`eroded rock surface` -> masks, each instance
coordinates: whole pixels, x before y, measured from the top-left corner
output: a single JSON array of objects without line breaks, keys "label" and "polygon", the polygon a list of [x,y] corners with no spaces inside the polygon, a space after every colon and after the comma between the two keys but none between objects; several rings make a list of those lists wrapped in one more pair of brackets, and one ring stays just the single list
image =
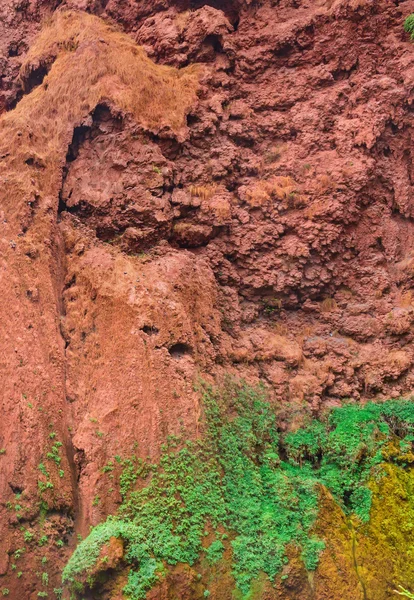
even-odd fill
[{"label": "eroded rock surface", "polygon": [[[40,558],[49,556],[49,578],[58,589],[60,569],[77,536],[115,510],[120,498],[104,489],[100,471],[114,455],[127,456],[137,443],[139,455],[156,459],[164,438],[185,429],[190,437],[198,434],[201,415],[196,379],[218,380],[228,372],[254,383],[263,380],[278,411],[281,428],[290,428],[346,399],[361,401],[406,395],[414,389],[413,296],[414,250],[412,172],[412,84],[414,77],[414,49],[403,29],[404,18],[414,10],[414,1],[317,0],[194,2],[185,1],[3,0],[0,10],[1,243],[3,295],[1,302],[2,422],[0,427],[1,511],[0,585],[14,597],[38,598]],[[133,42],[142,46],[154,63],[143,76],[145,85],[116,72],[115,65],[102,69],[115,41],[138,60],[144,54]],[[89,12],[119,25],[130,37],[107,40],[105,31],[77,39],[76,30]],[[63,27],[54,43],[33,47],[34,35],[48,27],[50,14],[77,10],[74,29]],[[39,488],[50,529],[46,543],[29,551],[30,534],[38,534]],[[90,66],[87,90],[82,87],[83,74],[75,72],[82,99],[68,97],[67,79],[80,61]],[[315,597],[302,573],[295,587],[280,597]],[[191,588],[194,573],[178,572],[171,589]],[[58,439],[59,460],[44,458]],[[329,597],[321,583],[315,598]],[[26,546],[19,563],[12,556]]]}]

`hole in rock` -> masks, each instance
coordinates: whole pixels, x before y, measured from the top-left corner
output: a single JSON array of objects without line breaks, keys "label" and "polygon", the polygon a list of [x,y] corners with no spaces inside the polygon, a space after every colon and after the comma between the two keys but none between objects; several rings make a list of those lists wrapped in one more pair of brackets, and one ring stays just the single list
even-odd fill
[{"label": "hole in rock", "polygon": [[23,83],[24,92],[29,93],[36,87],[42,84],[44,79],[48,73],[50,66],[42,64],[37,68],[32,70],[27,79]]},{"label": "hole in rock", "polygon": [[192,350],[190,346],[184,343],[176,343],[169,348],[169,352],[171,356],[175,359],[179,359],[185,356],[190,355],[192,354]]},{"label": "hole in rock", "polygon": [[8,49],[8,56],[10,57],[14,57],[22,55],[26,50],[27,52],[27,45],[23,42],[22,41],[18,42],[14,41],[10,45]]},{"label": "hole in rock", "polygon": [[285,44],[279,48],[274,52],[275,57],[280,58],[286,58],[292,54],[293,50],[293,46],[289,44]]},{"label": "hole in rock", "polygon": [[25,489],[21,486],[16,485],[11,483],[9,483],[11,489],[14,494],[21,494],[24,490]]},{"label": "hole in rock", "polygon": [[151,326],[147,325],[144,325],[141,329],[142,331],[148,335],[154,335],[159,333],[159,329],[152,325]]},{"label": "hole in rock", "polygon": [[398,133],[399,132],[399,128],[398,125],[392,122],[391,123],[391,130],[394,135]]},{"label": "hole in rock", "polygon": [[215,53],[220,53],[223,51],[223,47],[221,42],[218,36],[216,35],[209,35],[204,39],[204,44],[208,46],[212,46],[213,49]]}]

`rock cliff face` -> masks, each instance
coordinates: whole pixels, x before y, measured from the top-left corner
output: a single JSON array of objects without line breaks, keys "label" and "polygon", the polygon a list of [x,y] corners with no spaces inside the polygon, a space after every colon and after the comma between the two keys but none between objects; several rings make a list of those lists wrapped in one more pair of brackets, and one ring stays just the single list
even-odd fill
[{"label": "rock cliff face", "polygon": [[[65,0],[3,0],[0,7],[0,186],[1,269],[0,591],[12,598],[60,597],[61,571],[81,535],[116,511],[122,499],[115,485],[110,493],[102,469],[117,456],[159,460],[161,444],[171,435],[202,436],[203,408],[196,381],[222,382],[227,374],[255,385],[261,381],[276,412],[280,431],[291,431],[347,399],[360,403],[409,395],[414,387],[414,205],[412,164],[414,48],[403,28],[404,19],[414,11],[414,0]],[[260,580],[252,598],[389,599],[397,585],[414,584],[414,575],[403,570],[405,578],[383,575],[407,545],[381,529],[380,521],[389,517],[393,532],[404,511],[398,502],[384,514],[381,495],[411,495],[412,472],[391,470],[388,480],[375,484],[372,522],[355,550],[356,533],[330,495],[325,492],[318,526],[325,531],[327,546],[315,575],[305,572],[293,548],[289,578],[276,587]],[[194,569],[178,564],[147,598],[202,598]],[[127,577],[118,564],[122,551],[113,540],[108,562],[120,579]],[[212,598],[231,598],[226,572],[210,593]],[[122,598],[110,585],[89,597]]]}]

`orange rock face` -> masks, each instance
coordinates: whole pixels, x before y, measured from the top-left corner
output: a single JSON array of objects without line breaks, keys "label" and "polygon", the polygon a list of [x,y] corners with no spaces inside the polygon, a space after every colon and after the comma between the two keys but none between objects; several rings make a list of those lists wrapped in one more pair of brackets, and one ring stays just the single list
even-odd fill
[{"label": "orange rock face", "polygon": [[[47,558],[49,585],[59,589],[61,568],[80,535],[118,508],[119,496],[103,487],[102,469],[115,455],[157,458],[166,436],[185,430],[189,437],[199,434],[202,413],[196,380],[218,380],[228,373],[267,385],[284,429],[345,399],[387,398],[409,393],[414,385],[414,243],[411,151],[414,49],[403,29],[404,18],[414,10],[412,1],[305,0],[200,2],[68,0],[64,2],[2,0],[0,10],[0,229],[1,288],[0,307],[1,414],[0,429],[0,585],[14,598],[36,599],[41,588],[42,557]],[[177,571],[171,589],[195,586],[192,570]],[[115,567],[119,548],[107,550]]]}]

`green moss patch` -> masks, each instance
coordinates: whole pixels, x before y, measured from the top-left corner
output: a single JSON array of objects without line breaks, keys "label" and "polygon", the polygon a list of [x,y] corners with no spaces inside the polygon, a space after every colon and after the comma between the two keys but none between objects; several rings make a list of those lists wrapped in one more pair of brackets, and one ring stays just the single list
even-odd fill
[{"label": "green moss patch", "polygon": [[[248,598],[252,583],[263,572],[273,582],[287,561],[286,548],[293,544],[299,549],[306,568],[314,571],[325,542],[312,533],[318,513],[319,485],[326,486],[345,511],[356,515],[363,523],[369,519],[372,496],[367,482],[372,476],[381,477],[385,474],[380,464],[391,455],[385,450],[397,437],[405,450],[411,449],[414,431],[414,402],[394,400],[379,404],[349,405],[334,409],[321,421],[314,420],[296,432],[282,436],[278,430],[275,415],[262,389],[233,384],[223,389],[204,388],[205,431],[200,440],[186,442],[172,437],[165,446],[158,465],[149,465],[135,458],[124,461],[120,483],[123,501],[118,513],[93,529],[88,537],[79,544],[64,570],[63,580],[76,590],[86,579],[93,587],[93,572],[103,547],[113,537],[122,538],[125,548],[124,560],[129,567],[128,583],[124,589],[126,597],[136,600],[144,598],[146,593],[158,580],[163,568],[179,563],[195,564],[203,556],[213,565],[227,548],[231,547],[233,576],[241,594]],[[213,541],[204,548],[203,540],[207,534]]]}]

